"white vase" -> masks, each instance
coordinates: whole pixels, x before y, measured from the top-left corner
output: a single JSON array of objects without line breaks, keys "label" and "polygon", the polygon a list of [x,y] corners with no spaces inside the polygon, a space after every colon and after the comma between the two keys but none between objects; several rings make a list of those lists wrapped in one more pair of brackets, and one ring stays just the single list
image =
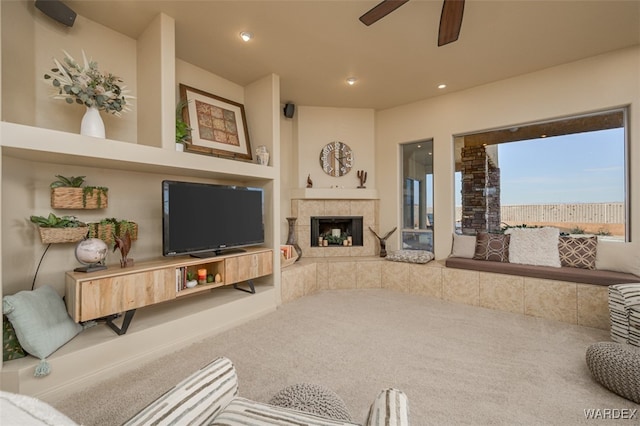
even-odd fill
[{"label": "white vase", "polygon": [[105,130],[104,123],[100,115],[100,111],[95,107],[86,107],[86,111],[82,119],[81,124],[80,134],[82,135],[96,137],[101,138],[105,138]]},{"label": "white vase", "polygon": [[175,145],[176,151],[183,152],[184,150],[184,145],[181,143],[176,143]]}]

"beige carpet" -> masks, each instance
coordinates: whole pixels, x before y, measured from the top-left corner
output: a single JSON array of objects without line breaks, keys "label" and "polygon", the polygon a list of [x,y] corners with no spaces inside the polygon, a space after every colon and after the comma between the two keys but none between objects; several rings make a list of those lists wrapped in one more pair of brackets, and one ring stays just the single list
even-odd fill
[{"label": "beige carpet", "polygon": [[355,421],[364,421],[370,403],[381,388],[394,387],[404,390],[409,396],[412,425],[486,424],[505,425],[545,425],[598,424],[602,421],[586,420],[584,411],[591,409],[636,409],[640,406],[609,392],[593,380],[585,364],[585,350],[591,343],[609,339],[606,331],[463,305],[381,289],[327,291],[306,297],[280,307],[276,312],[188,347],[141,367],[133,372],[95,385],[54,404],[59,410],[86,426],[119,425],[139,409],[196,369],[218,356],[227,356],[234,362],[238,371],[241,396],[265,402],[285,386],[302,382],[320,383],[336,391],[344,400]]}]

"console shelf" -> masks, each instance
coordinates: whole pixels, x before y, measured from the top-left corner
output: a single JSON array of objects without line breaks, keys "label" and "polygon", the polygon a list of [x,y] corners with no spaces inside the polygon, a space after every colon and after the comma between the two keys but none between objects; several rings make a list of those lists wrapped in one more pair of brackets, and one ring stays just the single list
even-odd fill
[{"label": "console shelf", "polygon": [[[107,323],[119,334],[124,334],[136,309],[215,289],[224,286],[233,285],[271,274],[273,270],[273,250],[265,248],[251,248],[244,252],[201,259],[187,258],[165,259],[147,262],[128,268],[111,268],[90,273],[66,272],[66,300],[68,312],[76,322],[84,322],[107,317]],[[201,268],[206,269],[208,273],[219,274],[221,278],[220,282],[199,285],[193,288],[186,288],[182,278],[186,271],[195,272]],[[125,312],[125,321],[122,329],[115,328],[110,319]]]}]

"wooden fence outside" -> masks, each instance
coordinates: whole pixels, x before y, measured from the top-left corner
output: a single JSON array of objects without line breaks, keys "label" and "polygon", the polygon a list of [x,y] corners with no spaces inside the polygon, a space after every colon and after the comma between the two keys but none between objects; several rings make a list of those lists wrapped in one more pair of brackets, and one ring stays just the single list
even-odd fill
[{"label": "wooden fence outside", "polygon": [[[621,224],[625,222],[625,212],[624,203],[618,202],[616,203],[585,203],[563,204],[542,204],[520,205],[505,205],[501,206],[501,221],[509,223],[585,223],[608,224]],[[456,206],[456,220],[460,220],[461,216],[461,206]]]}]

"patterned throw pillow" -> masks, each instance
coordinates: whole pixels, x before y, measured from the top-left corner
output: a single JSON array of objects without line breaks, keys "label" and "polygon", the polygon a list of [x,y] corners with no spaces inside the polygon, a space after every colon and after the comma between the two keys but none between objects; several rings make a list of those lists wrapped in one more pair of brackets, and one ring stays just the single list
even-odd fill
[{"label": "patterned throw pillow", "polygon": [[12,325],[6,316],[3,315],[3,362],[15,359],[18,359],[26,356],[26,354],[19,342],[16,336],[15,331]]},{"label": "patterned throw pillow", "polygon": [[509,263],[556,267],[561,267],[558,248],[559,234],[559,229],[554,227],[542,227],[538,228],[512,228],[504,232],[510,235],[509,248]]},{"label": "patterned throw pillow", "polygon": [[558,245],[561,264],[564,267],[569,267],[596,270],[597,237],[578,237],[560,236]]},{"label": "patterned throw pillow", "polygon": [[510,237],[509,235],[481,232],[477,234],[476,241],[475,251],[473,259],[502,262],[509,262],[509,245]]},{"label": "patterned throw pillow", "polygon": [[424,264],[429,262],[430,260],[434,259],[434,255],[432,252],[421,250],[400,250],[390,253],[386,258],[386,260],[401,262],[414,263]]}]

